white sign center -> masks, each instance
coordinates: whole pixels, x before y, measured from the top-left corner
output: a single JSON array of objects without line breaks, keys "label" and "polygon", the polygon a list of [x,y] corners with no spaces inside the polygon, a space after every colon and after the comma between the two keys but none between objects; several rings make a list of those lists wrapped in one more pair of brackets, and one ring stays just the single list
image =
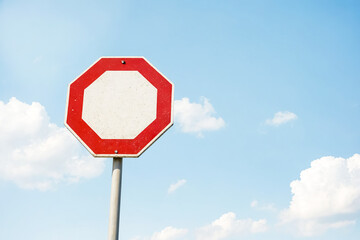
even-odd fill
[{"label": "white sign center", "polygon": [[103,74],[89,86],[84,91],[82,115],[82,119],[103,139],[133,139],[141,132],[152,122],[156,119],[156,115],[157,89],[152,85],[137,71],[107,71]]}]

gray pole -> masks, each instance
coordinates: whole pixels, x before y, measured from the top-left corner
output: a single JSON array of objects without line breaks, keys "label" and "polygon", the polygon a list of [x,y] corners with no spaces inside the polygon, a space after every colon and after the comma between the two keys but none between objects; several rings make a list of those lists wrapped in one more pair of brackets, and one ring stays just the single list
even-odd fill
[{"label": "gray pole", "polygon": [[109,224],[108,233],[108,240],[118,240],[119,230],[119,221],[120,209],[121,189],[122,167],[123,158],[118,158],[114,157],[113,159],[112,180],[111,189],[110,210]]}]

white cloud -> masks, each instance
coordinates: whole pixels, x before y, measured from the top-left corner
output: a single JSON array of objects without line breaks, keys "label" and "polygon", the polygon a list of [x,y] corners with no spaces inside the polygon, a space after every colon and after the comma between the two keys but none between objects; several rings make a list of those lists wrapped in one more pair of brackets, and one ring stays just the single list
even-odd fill
[{"label": "white cloud", "polygon": [[268,228],[267,221],[264,219],[257,220],[247,219],[236,219],[236,215],[232,212],[224,214],[218,219],[217,219],[210,224],[190,231],[185,228],[177,228],[170,226],[165,228],[159,232],[155,232],[150,238],[148,237],[136,236],[131,239],[134,240],[166,240],[185,239],[208,240],[216,240],[227,239],[232,237],[236,238],[248,234],[254,234],[266,231]]},{"label": "white cloud", "polygon": [[199,240],[217,240],[240,236],[247,233],[256,233],[263,232],[267,230],[267,222],[264,218],[256,221],[251,219],[236,219],[236,213],[230,212],[225,214],[224,214],[218,219],[212,222],[211,224],[198,229],[196,239]]},{"label": "white cloud", "polygon": [[214,117],[213,115],[216,113],[213,107],[207,98],[203,97],[201,99],[201,103],[194,103],[190,102],[189,98],[183,98],[180,100],[175,100],[174,108],[175,114],[175,120],[180,126],[182,131],[186,133],[195,133],[202,137],[202,131],[212,131],[217,130],[225,126],[225,121],[220,117]]},{"label": "white cloud", "polygon": [[289,207],[281,213],[281,219],[283,223],[291,223],[295,225],[300,234],[308,236],[319,234],[331,228],[338,228],[353,224],[355,224],[354,215],[360,211],[360,155],[356,154],[347,159],[330,156],[322,158],[312,161],[311,167],[305,170],[300,173],[300,179],[294,181],[290,184],[293,196]]},{"label": "white cloud", "polygon": [[330,222],[317,219],[316,220],[310,219],[306,219],[308,220],[298,220],[289,224],[286,225],[289,230],[294,231],[298,234],[302,236],[311,237],[319,235],[325,232],[330,229],[336,229],[356,224],[356,220],[346,220],[330,221]]},{"label": "white cloud", "polygon": [[286,123],[293,120],[297,119],[297,115],[291,112],[287,111],[283,112],[279,112],[275,113],[274,117],[271,119],[267,119],[265,123],[268,125],[273,126],[278,126]]},{"label": "white cloud", "polygon": [[169,194],[172,193],[180,187],[184,185],[186,182],[186,180],[184,179],[182,179],[180,180],[174,184],[171,184],[169,188],[168,187],[168,192]]},{"label": "white cloud", "polygon": [[22,102],[15,98],[11,98],[8,103],[0,102],[0,179],[11,181],[22,188],[29,189],[47,190],[54,188],[56,184],[63,182],[67,183],[76,182],[83,178],[91,178],[100,175],[104,168],[104,160],[100,159],[95,159],[88,154],[82,155],[82,148],[80,144],[65,128],[61,128],[50,122],[47,114],[43,106],[39,103],[34,102],[30,105]]},{"label": "white cloud", "polygon": [[188,230],[187,229],[183,229],[175,228],[171,226],[169,226],[160,231],[161,232],[156,232],[152,235],[151,240],[173,240],[178,239],[182,237],[187,234]]}]

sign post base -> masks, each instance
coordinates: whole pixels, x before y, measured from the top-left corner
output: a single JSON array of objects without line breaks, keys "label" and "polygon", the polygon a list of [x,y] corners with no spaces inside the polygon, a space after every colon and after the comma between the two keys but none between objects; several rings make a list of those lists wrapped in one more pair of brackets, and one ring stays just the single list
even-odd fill
[{"label": "sign post base", "polygon": [[108,240],[118,240],[119,232],[119,225],[120,209],[121,191],[122,169],[123,162],[123,158],[119,158],[115,157],[116,158],[113,158],[112,181],[111,188],[110,209],[109,225],[108,232]]}]

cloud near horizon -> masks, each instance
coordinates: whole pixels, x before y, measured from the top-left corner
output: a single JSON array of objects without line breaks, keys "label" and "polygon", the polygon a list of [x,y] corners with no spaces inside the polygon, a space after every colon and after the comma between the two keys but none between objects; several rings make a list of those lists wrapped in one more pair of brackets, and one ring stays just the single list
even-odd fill
[{"label": "cloud near horizon", "polygon": [[175,240],[180,238],[187,234],[188,230],[187,229],[183,229],[175,228],[171,226],[169,226],[158,232],[156,232],[152,235],[151,240]]},{"label": "cloud near horizon", "polygon": [[131,239],[134,240],[174,240],[183,239],[206,240],[223,240],[234,237],[239,237],[244,236],[248,234],[256,234],[267,231],[268,229],[267,221],[264,219],[254,220],[249,218],[247,219],[237,219],[236,214],[232,212],[229,212],[224,214],[214,221],[208,225],[195,229],[191,231],[185,228],[176,228],[172,226],[165,227],[163,230],[154,233],[151,238],[147,237],[137,236]]},{"label": "cloud near horizon", "polygon": [[174,104],[175,120],[180,126],[181,131],[187,133],[194,133],[201,137],[204,131],[215,131],[220,129],[225,126],[225,121],[220,117],[215,117],[216,111],[210,103],[208,99],[202,96],[200,103],[196,103],[190,102],[189,98],[184,97],[180,100],[175,100]]},{"label": "cloud near horizon", "polygon": [[307,236],[312,236],[320,234],[330,229],[345,227],[356,223],[355,214],[360,213],[360,154],[355,154],[351,157],[346,159],[339,157],[328,156],[317,159],[311,162],[311,167],[300,172],[300,179],[291,182],[292,199],[288,208],[282,211],[280,217],[282,224],[292,224],[300,235]]},{"label": "cloud near horizon", "polygon": [[256,233],[265,232],[268,228],[266,219],[254,220],[250,219],[236,219],[236,214],[232,212],[229,212],[224,214],[219,218],[214,221],[210,224],[206,226],[199,228],[196,235],[196,240],[218,240],[225,239],[231,237],[238,237],[242,236],[246,234],[252,234]]},{"label": "cloud near horizon", "polygon": [[6,103],[0,101],[0,152],[2,156],[0,159],[0,179],[13,182],[22,189],[35,189],[43,191],[54,189],[57,184],[62,183],[70,183],[77,182],[81,179],[86,179],[95,177],[101,174],[104,169],[104,160],[94,158],[88,154],[82,154],[83,150],[81,145],[71,134],[67,129],[59,127],[50,122],[44,107],[40,103],[34,102],[31,104],[24,103],[13,97]]}]

